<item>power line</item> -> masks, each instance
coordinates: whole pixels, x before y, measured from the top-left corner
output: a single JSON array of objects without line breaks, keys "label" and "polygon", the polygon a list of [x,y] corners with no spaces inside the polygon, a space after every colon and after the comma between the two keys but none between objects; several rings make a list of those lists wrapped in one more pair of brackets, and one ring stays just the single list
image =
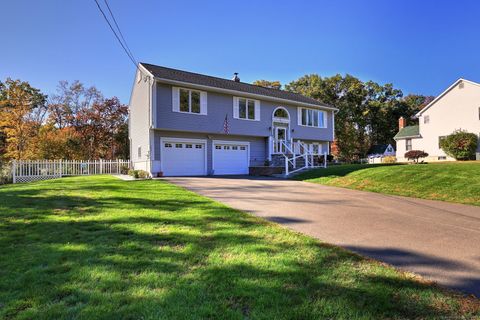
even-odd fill
[{"label": "power line", "polygon": [[133,60],[136,61],[136,60],[125,39],[117,22],[109,5],[107,0],[104,0],[106,6],[110,14],[117,29],[124,44]]},{"label": "power line", "polygon": [[97,6],[111,30],[114,34],[116,38],[129,58],[135,66],[137,68],[138,68],[137,64],[133,56],[133,55],[130,54],[123,43],[113,27],[99,4],[97,0],[94,0]]}]

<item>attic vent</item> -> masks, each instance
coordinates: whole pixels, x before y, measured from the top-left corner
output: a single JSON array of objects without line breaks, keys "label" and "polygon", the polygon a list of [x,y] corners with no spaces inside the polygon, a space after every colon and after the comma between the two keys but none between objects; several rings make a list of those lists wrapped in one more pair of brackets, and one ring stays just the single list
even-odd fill
[{"label": "attic vent", "polygon": [[459,89],[463,89],[464,88],[464,84],[465,83],[461,82],[459,84]]}]

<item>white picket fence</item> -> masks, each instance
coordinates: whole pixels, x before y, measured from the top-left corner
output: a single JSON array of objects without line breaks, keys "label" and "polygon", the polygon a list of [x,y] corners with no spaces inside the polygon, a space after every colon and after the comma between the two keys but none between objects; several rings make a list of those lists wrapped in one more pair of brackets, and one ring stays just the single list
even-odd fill
[{"label": "white picket fence", "polygon": [[86,161],[74,160],[14,160],[12,163],[12,173],[13,183],[30,182],[34,181],[52,179],[67,176],[93,175],[102,174],[120,174],[122,167],[129,166],[130,162],[127,160],[90,160]]}]

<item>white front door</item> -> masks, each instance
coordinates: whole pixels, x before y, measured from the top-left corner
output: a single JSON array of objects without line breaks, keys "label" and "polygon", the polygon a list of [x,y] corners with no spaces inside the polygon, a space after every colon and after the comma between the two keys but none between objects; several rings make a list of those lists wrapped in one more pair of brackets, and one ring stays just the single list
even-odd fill
[{"label": "white front door", "polygon": [[285,127],[281,127],[277,126],[276,128],[275,126],[275,139],[274,152],[276,153],[285,152],[285,147],[282,143],[282,142],[286,142],[287,138],[287,128]]},{"label": "white front door", "polygon": [[162,139],[161,154],[161,166],[164,176],[193,176],[206,175],[206,143],[197,141],[185,141]]},{"label": "white front door", "polygon": [[221,141],[215,142],[214,140],[213,147],[213,175],[224,175],[245,174],[249,174],[249,146],[248,142]]}]

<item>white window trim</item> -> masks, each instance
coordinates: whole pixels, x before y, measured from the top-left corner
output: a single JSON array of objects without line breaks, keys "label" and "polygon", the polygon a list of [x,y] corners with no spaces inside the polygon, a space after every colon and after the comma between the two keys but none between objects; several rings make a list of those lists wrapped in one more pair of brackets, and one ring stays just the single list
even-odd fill
[{"label": "white window trim", "polygon": [[[207,96],[207,92],[196,89],[187,88],[181,87],[172,87],[172,111],[178,113],[196,115],[208,115]],[[180,110],[180,90],[184,90],[189,91],[189,108],[191,111],[191,91],[200,92],[200,113],[190,112]]]},{"label": "white window trim", "polygon": [[248,166],[250,166],[250,142],[244,141],[221,140],[212,140],[212,169],[214,172],[215,168],[215,155],[214,157],[215,151],[215,147],[217,144],[230,145],[243,145],[247,147],[247,156]]},{"label": "white window trim", "polygon": [[[260,100],[258,100],[250,98],[234,96],[233,99],[233,119],[252,121],[260,121]],[[239,114],[239,100],[241,99],[245,99],[246,101],[246,105],[247,109],[246,112],[247,118],[241,118]],[[248,101],[253,101],[254,103],[254,119],[249,119],[248,116]]]},{"label": "white window trim", "polygon": [[[297,113],[298,119],[297,123],[299,126],[311,128],[315,128],[324,129],[328,128],[328,115],[327,111],[319,109],[309,108],[302,107],[298,107],[298,111]],[[320,126],[320,122],[319,121],[319,126],[311,126],[302,124],[302,110],[312,110],[318,112],[318,115],[321,111],[324,115],[324,119],[322,126]],[[308,111],[307,113],[307,118],[308,116]],[[308,119],[307,122],[308,124]]]},{"label": "white window trim", "polygon": [[198,139],[178,138],[160,137],[160,171],[164,172],[163,167],[163,160],[164,148],[164,144],[169,142],[178,143],[187,143],[191,142],[195,144],[204,144],[203,150],[204,152],[204,172],[206,176],[208,174],[208,170],[207,155],[208,154],[207,149],[208,148],[207,141],[206,139]]}]

